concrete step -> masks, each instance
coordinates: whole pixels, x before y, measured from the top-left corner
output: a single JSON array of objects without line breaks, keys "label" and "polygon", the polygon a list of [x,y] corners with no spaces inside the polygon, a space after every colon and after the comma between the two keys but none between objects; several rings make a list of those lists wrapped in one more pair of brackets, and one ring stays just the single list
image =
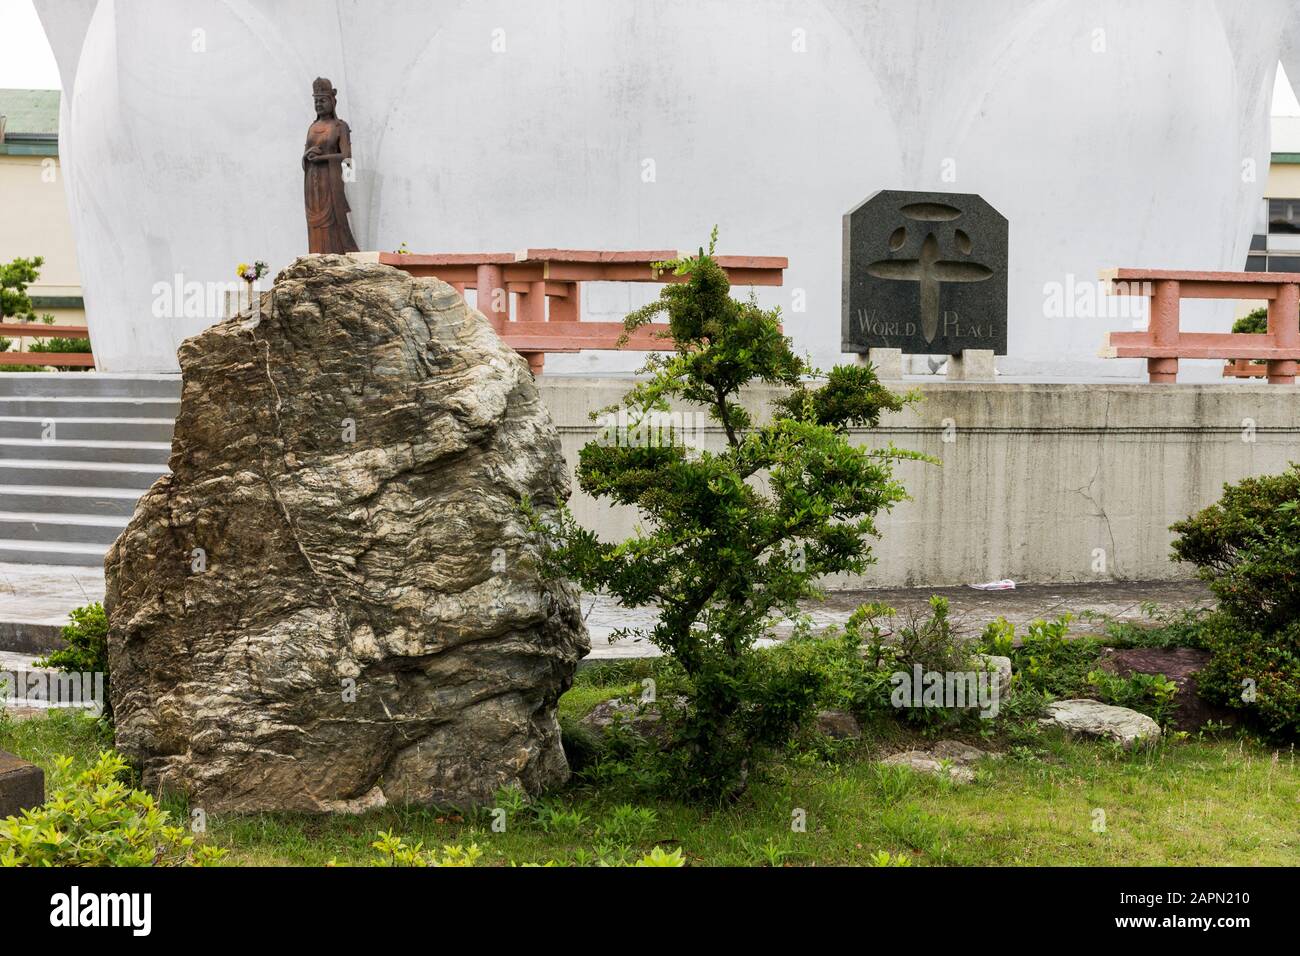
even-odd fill
[{"label": "concrete step", "polygon": [[0,418],[0,438],[40,439],[46,432],[48,423],[54,423],[54,435],[60,440],[77,441],[85,440],[139,442],[164,442],[170,446],[174,424],[171,418],[54,418],[30,417]]},{"label": "concrete step", "polygon": [[158,398],[178,399],[181,391],[180,375],[120,375],[90,372],[59,373],[0,373],[0,396],[56,397],[61,396]]},{"label": "concrete step", "polygon": [[[25,417],[36,417],[56,420],[64,418],[88,418],[111,419],[132,418],[175,419],[179,411],[179,400],[160,398],[57,396],[52,397],[0,395],[0,418]],[[0,373],[0,380],[6,377]]]},{"label": "concrete step", "polygon": [[170,453],[170,442],[72,441],[62,440],[50,441],[0,438],[0,462],[7,460],[70,461],[109,463],[155,464],[166,467]]},{"label": "concrete step", "polygon": [[8,539],[0,539],[0,562],[91,567],[102,566],[106,549],[106,545],[62,542],[47,543]]},{"label": "concrete step", "polygon": [[9,512],[0,511],[0,539],[49,543],[67,542],[108,546],[119,536],[129,521],[129,516],[104,516]]},{"label": "concrete step", "polygon": [[166,471],[165,467],[152,464],[25,460],[6,459],[0,461],[0,485],[21,485],[52,486],[52,490],[67,488],[137,488],[142,492]]},{"label": "concrete step", "polygon": [[114,488],[110,487],[84,488],[0,484],[0,510],[18,513],[32,513],[74,515],[122,516],[129,517],[144,490],[135,488]]}]

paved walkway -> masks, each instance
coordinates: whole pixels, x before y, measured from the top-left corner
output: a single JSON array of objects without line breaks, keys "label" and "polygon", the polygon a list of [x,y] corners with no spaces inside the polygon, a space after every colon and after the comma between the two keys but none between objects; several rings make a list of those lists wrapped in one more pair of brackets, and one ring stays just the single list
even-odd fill
[{"label": "paved walkway", "polygon": [[[928,615],[930,596],[939,594],[949,600],[950,618],[958,634],[979,635],[987,624],[1003,616],[1019,630],[1037,619],[1054,619],[1068,612],[1075,615],[1074,634],[1101,633],[1105,623],[1084,618],[1084,612],[1116,620],[1140,621],[1147,617],[1142,607],[1153,603],[1167,610],[1210,606],[1215,602],[1209,592],[1197,582],[1111,582],[1063,585],[1019,585],[1016,590],[991,592],[965,587],[860,590],[828,592],[825,601],[803,606],[817,629],[843,624],[861,604],[878,600],[894,608],[902,617]],[[645,628],[652,624],[656,615],[650,609],[627,609],[606,598],[584,597],[582,604],[592,644],[589,660],[655,656],[659,651],[643,639],[627,638],[609,644],[614,632],[621,628]],[[788,623],[776,626],[772,635],[777,641],[789,636],[792,626]]]},{"label": "paved walkway", "polygon": [[[949,599],[951,618],[958,633],[976,635],[991,621],[1003,616],[1019,628],[1036,619],[1051,619],[1070,611],[1076,616],[1075,633],[1100,633],[1103,624],[1080,617],[1084,612],[1118,620],[1142,620],[1144,604],[1153,603],[1168,610],[1211,605],[1212,598],[1200,584],[1185,582],[1110,582],[1066,585],[1021,585],[1012,591],[985,592],[971,588],[893,589],[830,592],[825,600],[805,607],[818,629],[843,624],[859,604],[880,600],[906,615],[927,615],[930,596],[937,593]],[[33,638],[43,636],[46,642],[67,619],[68,610],[104,598],[103,576],[99,569],[0,564],[0,670],[27,668],[46,644],[32,645]],[[658,650],[642,638],[629,637],[610,644],[610,639],[618,629],[648,628],[656,618],[652,609],[625,609],[609,598],[585,596],[582,605],[592,643],[591,660],[657,656]],[[787,622],[774,628],[770,640],[788,638],[792,626]]]}]

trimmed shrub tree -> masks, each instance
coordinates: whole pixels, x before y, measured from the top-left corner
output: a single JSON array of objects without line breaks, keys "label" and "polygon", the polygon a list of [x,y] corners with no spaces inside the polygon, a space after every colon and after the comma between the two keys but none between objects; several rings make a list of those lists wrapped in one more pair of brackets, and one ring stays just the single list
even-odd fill
[{"label": "trimmed shrub tree", "polygon": [[[674,660],[685,676],[689,702],[673,718],[674,733],[662,756],[671,763],[675,791],[690,798],[719,799],[739,793],[756,752],[784,744],[811,711],[820,680],[816,667],[791,658],[755,653],[754,643],[776,619],[799,618],[798,600],[819,594],[814,582],[824,574],[862,571],[872,560],[868,539],[877,535],[875,517],[907,496],[891,470],[895,460],[925,457],[893,448],[872,449],[851,444],[846,430],[855,426],[875,427],[884,411],[899,411],[910,400],[885,389],[869,366],[837,366],[819,386],[809,381],[814,369],[794,353],[779,325],[779,311],[732,299],[726,273],[708,253],[664,264],[685,281],[666,286],[657,300],[625,319],[629,332],[664,314],[675,352],[651,357],[645,369],[650,377],[631,390],[616,409],[622,422],[644,423],[672,408],[700,408],[725,437],[721,450],[688,450],[677,431],[668,435],[636,427],[584,446],[577,471],[580,488],[597,499],[638,509],[646,522],[626,542],[603,542],[563,512],[560,526],[547,529],[552,567],[591,591],[606,590],[628,607],[655,606],[661,616],[646,636]],[[785,388],[769,420],[758,422],[740,399],[745,386],[759,382]]]},{"label": "trimmed shrub tree", "polygon": [[1281,475],[1254,477],[1226,486],[1220,502],[1171,527],[1179,536],[1173,546],[1175,559],[1193,564],[1219,601],[1219,611],[1204,623],[1204,641],[1213,658],[1198,677],[1198,687],[1209,698],[1252,715],[1272,734],[1293,738],[1300,736],[1300,465],[1294,464]]}]

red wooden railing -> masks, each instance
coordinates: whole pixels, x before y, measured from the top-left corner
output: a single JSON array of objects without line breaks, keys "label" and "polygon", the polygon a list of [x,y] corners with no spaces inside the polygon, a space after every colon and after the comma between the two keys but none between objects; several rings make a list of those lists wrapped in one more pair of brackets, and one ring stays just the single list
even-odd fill
[{"label": "red wooden railing", "polygon": [[1222,375],[1226,378],[1262,378],[1267,376],[1267,366],[1258,364],[1246,359],[1235,359],[1226,362]]},{"label": "red wooden railing", "polygon": [[[1108,332],[1100,355],[1112,358],[1132,357],[1147,358],[1149,379],[1153,383],[1175,383],[1180,359],[1266,360],[1266,372],[1269,383],[1294,384],[1300,359],[1300,328],[1296,318],[1300,302],[1300,273],[1249,273],[1124,269],[1103,272],[1102,281],[1110,280],[1112,294],[1146,295],[1151,298],[1149,327],[1145,332]],[[1181,300],[1186,298],[1268,300],[1268,331],[1264,333],[1232,333],[1184,332],[1179,327]]]},{"label": "red wooden railing", "polygon": [[[524,355],[534,373],[542,372],[546,352],[576,352],[586,349],[615,349],[624,331],[622,322],[582,321],[581,288],[584,282],[684,282],[669,270],[656,275],[651,264],[674,259],[683,254],[673,250],[645,251],[613,251],[530,249],[520,253],[440,254],[379,253],[378,261],[417,276],[436,276],[463,293],[469,288],[478,292],[478,306],[509,345]],[[784,257],[714,256],[734,286],[780,286],[789,261]],[[655,324],[638,329],[621,348],[644,351],[671,349],[671,342],[665,340],[665,325]],[[512,317],[511,298],[516,302]]]},{"label": "red wooden railing", "polygon": [[[93,368],[96,364],[91,352],[63,353],[4,351],[0,353],[0,365],[65,366]],[[34,323],[0,323],[0,337],[35,338],[65,337],[70,338],[88,338],[88,330],[84,327],[49,325]]]}]

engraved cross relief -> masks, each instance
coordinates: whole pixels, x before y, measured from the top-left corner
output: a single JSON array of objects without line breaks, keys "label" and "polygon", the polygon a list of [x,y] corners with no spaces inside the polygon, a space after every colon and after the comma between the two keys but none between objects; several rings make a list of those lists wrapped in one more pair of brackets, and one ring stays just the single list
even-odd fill
[{"label": "engraved cross relief", "polygon": [[[933,342],[938,332],[940,320],[940,288],[945,283],[964,283],[985,281],[993,276],[993,270],[982,264],[962,258],[941,258],[940,244],[933,230],[921,225],[909,227],[916,231],[926,233],[917,259],[893,259],[879,260],[868,265],[867,272],[874,277],[887,280],[917,282],[920,286],[920,307],[922,332],[927,343]],[[962,215],[961,211],[950,205],[932,202],[922,202],[905,205],[900,211],[909,222],[923,224],[955,221]],[[972,255],[974,245],[969,235],[959,227],[955,232],[955,255],[964,257]],[[890,251],[900,251],[908,240],[908,224],[897,228],[889,238]]]}]

